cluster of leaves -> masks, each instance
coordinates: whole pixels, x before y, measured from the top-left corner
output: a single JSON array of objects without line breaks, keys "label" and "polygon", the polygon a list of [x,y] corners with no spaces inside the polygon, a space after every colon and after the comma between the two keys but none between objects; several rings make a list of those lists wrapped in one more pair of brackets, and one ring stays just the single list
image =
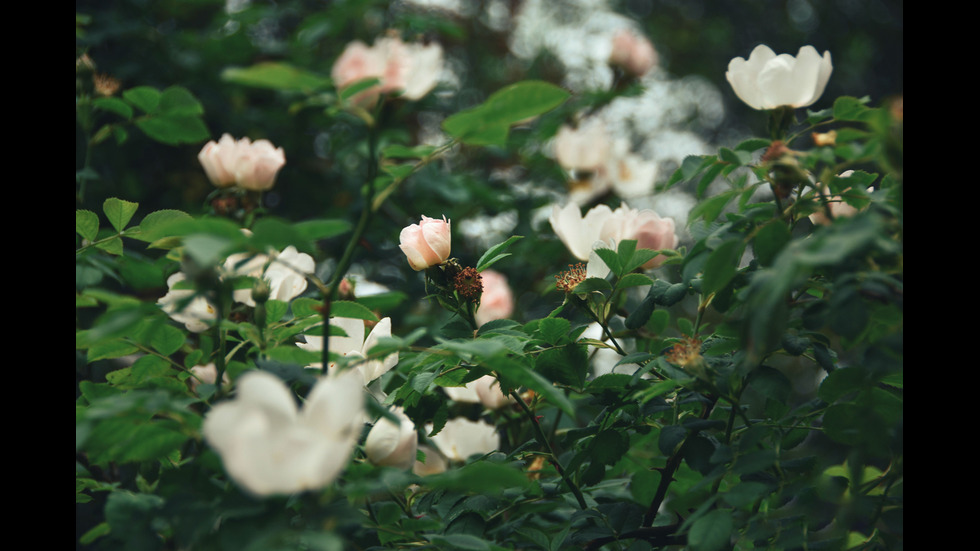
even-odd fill
[{"label": "cluster of leaves", "polygon": [[[683,546],[692,549],[901,548],[903,519],[902,184],[900,119],[855,98],[840,98],[825,112],[808,112],[803,129],[835,128],[834,144],[809,146],[803,131],[780,142],[753,138],[715,155],[688,158],[667,184],[693,187],[700,201],[691,214],[694,244],[672,254],[657,276],[638,269],[659,252],[636,248],[635,240],[597,251],[611,276],[585,280],[564,297],[542,292],[550,314],[474,326],[430,316],[413,331],[397,332],[367,352],[376,359],[397,351],[401,361],[380,383],[390,403],[404,407],[425,442],[456,416],[491,420],[501,433],[500,449],[427,477],[371,464],[360,447],[339,481],[317,492],[258,499],[241,492],[200,436],[203,417],[231,390],[219,383],[190,385],[193,367],[212,361],[233,380],[252,368],[274,372],[303,397],[319,373],[303,367],[322,359],[294,345],[299,335],[323,335],[323,302],[332,291],[317,280],[306,295],[288,302],[269,300],[260,310],[230,303],[233,290],[252,286],[250,278],[220,278],[220,263],[232,253],[262,253],[292,245],[320,260],[339,260],[329,249],[337,239],[358,243],[365,228],[338,217],[295,222],[259,215],[246,235],[235,221],[172,210],[154,210],[132,225],[140,204],[116,198],[76,213],[76,502],[80,544],[102,548],[287,549],[400,548],[467,549],[647,549]],[[125,143],[125,124],[135,123],[149,138],[169,145],[203,140],[199,103],[186,89],[137,87],[116,98],[93,99],[78,115],[92,145],[111,135]],[[516,142],[540,138],[531,131],[515,138],[514,126],[561,106],[569,94],[548,82],[530,80],[501,89],[484,102],[445,119],[442,127],[455,144],[513,156]],[[450,149],[411,145],[407,138],[379,127],[380,148],[366,147],[374,167],[360,208],[369,215],[390,205],[405,183]],[[316,104],[332,117],[346,117],[325,78],[281,64],[265,63],[225,74],[231,82],[307,96],[299,109]],[[191,276],[187,288],[219,305],[218,320],[208,333],[189,333],[156,306],[168,275],[179,269]],[[373,321],[416,301],[404,290],[330,303],[329,315]],[[449,400],[441,388],[456,387],[493,373],[514,402],[493,412]],[[825,208],[811,174],[860,212],[825,227],[811,225],[808,215]],[[478,255],[476,270],[508,265],[517,246],[547,248],[542,238],[512,237]],[[614,372],[593,376],[599,353],[616,352]],[[814,390],[799,392],[793,379],[827,373]],[[119,117],[96,129],[84,115],[94,111]],[[601,328],[601,338],[581,337],[592,322]],[[787,157],[758,154],[796,146]],[[548,260],[538,259],[526,271],[549,269]],[[399,224],[377,224],[395,236]]]}]

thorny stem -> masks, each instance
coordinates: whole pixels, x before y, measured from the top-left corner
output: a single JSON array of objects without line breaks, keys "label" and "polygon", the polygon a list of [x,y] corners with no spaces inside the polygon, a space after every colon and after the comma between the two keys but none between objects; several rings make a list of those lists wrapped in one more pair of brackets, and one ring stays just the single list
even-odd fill
[{"label": "thorny stem", "polygon": [[549,462],[553,465],[563,480],[575,496],[580,507],[584,510],[588,508],[588,506],[581,491],[567,475],[564,468],[561,464],[535,415],[521,397],[516,390],[511,390],[510,394],[520,406],[528,417],[535,431],[538,441],[547,449]]}]

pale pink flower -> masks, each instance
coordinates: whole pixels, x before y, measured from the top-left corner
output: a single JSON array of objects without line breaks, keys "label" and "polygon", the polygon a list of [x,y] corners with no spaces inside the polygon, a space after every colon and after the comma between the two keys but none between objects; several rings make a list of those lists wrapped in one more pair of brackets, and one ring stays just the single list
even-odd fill
[{"label": "pale pink flower", "polygon": [[486,375],[468,383],[461,387],[455,387],[447,386],[442,388],[454,402],[479,403],[491,410],[495,410],[511,402],[512,398],[504,394],[496,377],[492,375]]},{"label": "pale pink flower", "polygon": [[596,243],[602,239],[601,235],[604,225],[613,215],[613,210],[603,204],[598,205],[589,210],[583,218],[579,205],[573,202],[562,208],[553,205],[552,213],[549,219],[552,228],[574,257],[582,261],[588,261]]},{"label": "pale pink flower", "polygon": [[560,127],[554,139],[554,150],[556,159],[562,167],[571,172],[595,173],[601,169],[608,160],[611,148],[611,142],[602,124],[597,122],[581,123],[576,129],[564,124]]},{"label": "pale pink flower", "polygon": [[[215,363],[210,363],[205,365],[198,365],[191,368],[190,372],[192,376],[187,379],[190,385],[192,391],[196,391],[197,387],[201,384],[215,384],[217,379],[217,369]],[[227,371],[222,376],[222,386],[230,384],[230,380]]]},{"label": "pale pink flower", "polygon": [[[823,185],[819,185],[819,193],[826,199],[829,210],[834,219],[854,216],[858,211],[858,209],[847,203],[839,196],[830,196],[827,186]],[[827,216],[821,200],[819,210],[809,215],[809,220],[816,225],[828,225],[832,224],[833,220]],[[853,170],[848,170],[838,176],[842,179],[853,175]],[[874,191],[873,185],[866,190],[869,194]],[[848,187],[843,190],[845,192],[852,188]]]},{"label": "pale pink flower", "polygon": [[420,222],[406,227],[400,232],[400,247],[413,270],[420,271],[430,267],[439,265],[448,260],[451,250],[451,222],[443,216],[442,220],[430,218],[423,215]]},{"label": "pale pink flower", "polygon": [[[637,249],[647,249],[658,250],[675,249],[679,241],[675,231],[675,226],[672,218],[662,218],[652,210],[643,210],[631,209],[624,203],[606,220],[600,233],[600,240],[617,244],[623,240],[637,240]],[[643,265],[644,270],[658,267],[667,259],[664,255],[658,255]]]},{"label": "pale pink flower", "polygon": [[209,141],[199,153],[198,158],[208,177],[216,187],[228,187],[235,184],[244,189],[258,191],[268,190],[274,185],[277,174],[285,163],[285,156],[282,148],[276,148],[270,141],[262,139],[252,142],[247,138],[242,138],[236,141],[226,132],[217,142]]},{"label": "pale pink flower", "polygon": [[509,318],[514,311],[514,301],[513,294],[509,286],[505,275],[493,270],[485,270],[481,273],[483,289],[479,307],[475,314],[475,320],[479,326],[489,321]]},{"label": "pale pink flower", "polygon": [[355,95],[350,101],[365,108],[372,105],[381,94],[389,94],[412,100],[419,100],[436,86],[443,64],[443,52],[441,46],[434,43],[429,45],[407,44],[395,35],[379,38],[371,48],[359,41],[350,43],[332,67],[332,77],[338,89],[342,90],[359,81],[372,78],[378,79],[379,83]]},{"label": "pale pink flower", "polygon": [[[371,349],[376,346],[381,338],[391,336],[391,320],[388,316],[380,320],[365,338],[366,330],[364,320],[349,318],[332,317],[329,324],[341,328],[347,336],[329,336],[329,351],[344,357],[366,358]],[[361,373],[364,386],[368,385],[389,371],[398,363],[399,355],[395,352],[381,359],[365,361],[357,364],[356,369]],[[296,343],[300,348],[314,352],[322,352],[323,346],[323,336],[305,335],[306,343]],[[337,364],[332,362],[328,367],[328,372],[332,373],[337,370]],[[319,366],[323,364],[313,364]]]},{"label": "pale pink flower", "polygon": [[[270,291],[268,298],[288,302],[303,293],[307,287],[307,276],[314,272],[315,262],[310,255],[299,252],[295,246],[290,245],[280,253],[261,254],[237,253],[229,256],[226,260],[224,266],[225,271],[233,275],[265,279],[269,283]],[[251,288],[235,289],[233,296],[235,301],[254,307]]]},{"label": "pale pink flower", "polygon": [[623,29],[614,34],[612,49],[610,57],[610,63],[622,67],[628,72],[636,76],[642,76],[651,70],[658,62],[658,55],[649,40],[629,29]]}]

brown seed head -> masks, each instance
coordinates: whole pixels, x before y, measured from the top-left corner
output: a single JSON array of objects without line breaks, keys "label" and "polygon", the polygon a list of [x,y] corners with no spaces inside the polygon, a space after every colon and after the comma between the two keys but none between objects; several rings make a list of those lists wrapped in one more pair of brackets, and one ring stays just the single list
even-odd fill
[{"label": "brown seed head", "polygon": [[466,267],[454,276],[454,282],[455,290],[464,298],[470,301],[475,301],[479,299],[482,294],[483,289],[482,282],[482,277],[473,267]]}]

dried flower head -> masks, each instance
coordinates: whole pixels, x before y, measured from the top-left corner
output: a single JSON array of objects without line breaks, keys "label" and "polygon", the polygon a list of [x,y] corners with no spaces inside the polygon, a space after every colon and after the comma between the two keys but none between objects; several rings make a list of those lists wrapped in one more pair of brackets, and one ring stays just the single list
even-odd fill
[{"label": "dried flower head", "polygon": [[569,293],[573,292],[576,286],[583,282],[587,277],[587,267],[583,262],[577,264],[568,266],[568,270],[563,271],[554,276],[556,279],[556,287],[560,290]]},{"label": "dried flower head", "polygon": [[107,97],[113,96],[118,91],[121,86],[121,81],[105,73],[96,73],[93,77],[93,84],[96,93],[102,96]]},{"label": "dried flower head", "polygon": [[700,363],[703,359],[700,352],[702,341],[696,337],[683,336],[666,355],[667,361],[683,368],[687,368],[695,366]]},{"label": "dried flower head", "polygon": [[479,300],[483,290],[482,277],[476,269],[471,267],[466,267],[456,274],[453,281],[455,289],[460,296],[472,302]]}]

